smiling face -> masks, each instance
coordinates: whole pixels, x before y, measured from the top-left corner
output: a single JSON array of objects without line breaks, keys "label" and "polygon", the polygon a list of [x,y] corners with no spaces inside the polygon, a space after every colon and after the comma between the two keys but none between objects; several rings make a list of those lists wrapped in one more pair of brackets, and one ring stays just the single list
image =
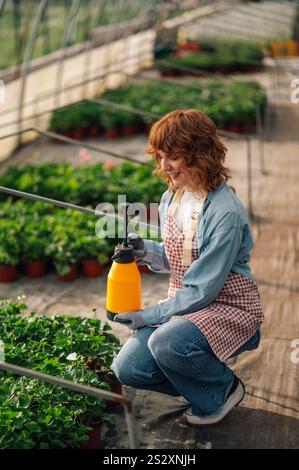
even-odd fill
[{"label": "smiling face", "polygon": [[150,132],[147,153],[153,156],[156,162],[156,168],[155,173],[164,179],[168,185],[168,190],[172,191],[181,187],[188,191],[207,193],[217,188],[222,181],[227,181],[231,176],[229,169],[224,166],[225,155],[227,150],[217,134],[217,128],[211,119],[205,114],[195,109],[179,110],[170,112],[153,125]]},{"label": "smiling face", "polygon": [[190,183],[189,175],[184,168],[183,165],[184,157],[179,157],[172,155],[167,157],[166,153],[161,150],[160,149],[157,153],[162,171],[167,174],[167,175],[171,180],[174,188],[184,187],[183,188],[188,190],[188,187]]}]

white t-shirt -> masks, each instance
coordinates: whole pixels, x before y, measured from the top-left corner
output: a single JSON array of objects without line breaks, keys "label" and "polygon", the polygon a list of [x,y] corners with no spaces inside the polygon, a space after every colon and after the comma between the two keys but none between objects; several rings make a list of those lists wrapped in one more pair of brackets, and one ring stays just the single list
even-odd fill
[{"label": "white t-shirt", "polygon": [[182,196],[179,205],[176,210],[174,214],[174,218],[179,227],[185,232],[190,224],[192,214],[195,209],[200,212],[201,212],[204,200],[199,201],[202,198],[200,193],[196,193],[187,191],[185,191]]},{"label": "white t-shirt", "polygon": [[[174,214],[174,218],[179,227],[184,231],[185,233],[191,222],[191,218],[192,214],[195,209],[200,213],[202,209],[204,201],[200,193],[196,193],[185,191],[182,196],[179,204]],[[169,298],[158,301],[159,304],[165,302]],[[147,325],[153,327],[159,327],[161,324],[157,324],[153,325]]]}]

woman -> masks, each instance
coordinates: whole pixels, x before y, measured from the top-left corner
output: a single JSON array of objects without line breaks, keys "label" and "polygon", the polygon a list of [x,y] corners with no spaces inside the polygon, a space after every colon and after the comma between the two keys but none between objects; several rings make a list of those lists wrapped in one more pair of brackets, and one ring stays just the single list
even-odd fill
[{"label": "woman", "polygon": [[170,281],[167,299],[140,311],[123,313],[116,316],[115,321],[123,323],[134,331],[113,362],[112,368],[121,382],[132,387],[184,397],[191,405],[184,415],[182,420],[190,425],[201,426],[217,423],[244,398],[245,390],[243,383],[225,363],[228,358],[258,347],[260,336],[259,327],[264,318],[257,286],[253,280],[248,264],[253,243],[248,217],[240,200],[226,183],[231,174],[224,164],[226,149],[218,136],[215,124],[203,113],[193,109],[172,111],[153,126],[150,133],[148,153],[154,156],[158,175],[162,176],[168,184],[168,190],[163,194],[159,208],[163,243],[145,240],[131,233],[129,241],[138,255],[142,254],[144,262],[155,272],[170,272]]}]

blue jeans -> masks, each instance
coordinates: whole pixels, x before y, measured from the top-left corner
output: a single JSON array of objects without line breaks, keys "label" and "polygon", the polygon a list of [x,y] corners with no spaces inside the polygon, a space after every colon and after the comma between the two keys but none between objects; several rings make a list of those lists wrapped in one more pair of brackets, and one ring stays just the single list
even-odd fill
[{"label": "blue jeans", "polygon": [[[182,396],[191,403],[193,414],[204,417],[215,413],[223,407],[233,382],[234,372],[224,363],[219,360],[210,347],[203,333],[189,320],[180,318],[164,323],[159,328],[145,327],[138,330],[129,338],[113,361],[111,368],[121,383],[139,389],[154,391],[174,396]],[[246,350],[257,349],[260,339],[260,333],[258,329],[254,336],[231,356],[235,356]]]}]

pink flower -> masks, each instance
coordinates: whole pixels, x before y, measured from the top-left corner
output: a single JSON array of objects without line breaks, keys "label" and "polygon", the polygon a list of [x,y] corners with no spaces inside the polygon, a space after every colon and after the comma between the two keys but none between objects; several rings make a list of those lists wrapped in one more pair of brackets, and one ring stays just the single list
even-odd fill
[{"label": "pink flower", "polygon": [[83,162],[91,161],[93,157],[87,152],[85,148],[80,148],[79,153],[80,161]]},{"label": "pink flower", "polygon": [[104,163],[103,168],[107,170],[108,170],[112,168],[116,165],[116,162],[113,160],[108,160]]}]

